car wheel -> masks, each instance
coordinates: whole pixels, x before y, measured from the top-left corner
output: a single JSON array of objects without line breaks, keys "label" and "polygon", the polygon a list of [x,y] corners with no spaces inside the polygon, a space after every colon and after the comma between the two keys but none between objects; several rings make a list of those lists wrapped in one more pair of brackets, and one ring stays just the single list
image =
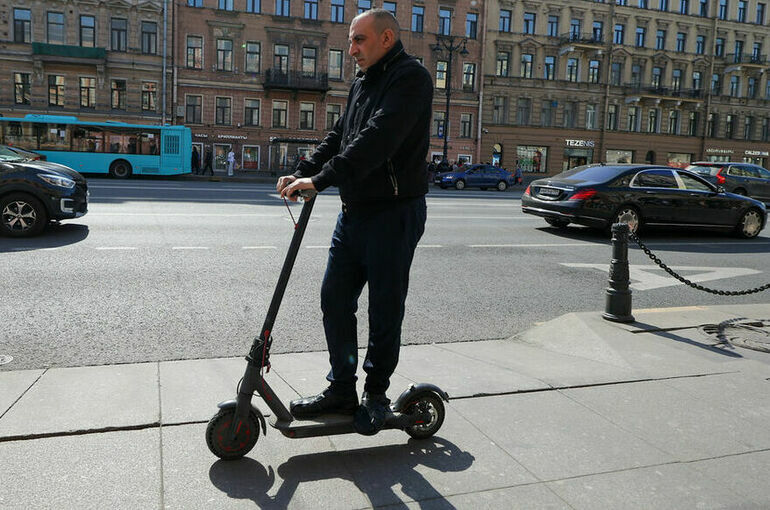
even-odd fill
[{"label": "car wheel", "polygon": [[455,186],[457,190],[463,190],[466,186],[465,182],[461,179],[460,179],[456,181]]},{"label": "car wheel", "polygon": [[741,188],[736,188],[733,192],[733,193],[744,196],[747,196],[747,192],[745,189]]},{"label": "car wheel", "polygon": [[628,206],[622,206],[615,215],[613,223],[626,223],[629,227],[629,233],[636,234],[640,230],[641,222],[638,212],[634,207]]},{"label": "car wheel", "polygon": [[40,201],[29,195],[21,193],[15,193],[0,199],[0,232],[12,237],[24,237],[37,235],[44,229],[48,222],[48,217],[46,209]]},{"label": "car wheel", "polygon": [[497,185],[497,189],[500,191],[504,191],[506,190],[508,186],[506,182],[501,180],[502,181],[499,181]]},{"label": "car wheel", "polygon": [[127,178],[131,175],[132,171],[131,167],[129,163],[125,161],[116,161],[111,164],[109,171],[109,174],[114,178],[123,179]]},{"label": "car wheel", "polygon": [[747,239],[756,238],[762,229],[762,215],[757,209],[750,209],[742,215],[736,227],[736,232],[738,236]]},{"label": "car wheel", "polygon": [[564,220],[555,218],[545,218],[545,221],[551,226],[562,229],[567,227],[569,225],[569,221]]}]

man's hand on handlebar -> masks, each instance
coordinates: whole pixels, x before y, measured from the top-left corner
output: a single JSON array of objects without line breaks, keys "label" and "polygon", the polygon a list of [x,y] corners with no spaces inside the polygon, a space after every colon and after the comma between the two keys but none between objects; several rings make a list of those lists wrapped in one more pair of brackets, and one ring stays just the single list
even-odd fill
[{"label": "man's hand on handlebar", "polygon": [[[276,188],[281,197],[296,202],[300,197],[300,191],[308,190],[312,193],[309,193],[310,196],[314,195],[316,191],[314,186],[310,178],[297,178],[293,176],[282,176],[278,181]],[[310,197],[305,194],[303,194],[306,199]]]}]

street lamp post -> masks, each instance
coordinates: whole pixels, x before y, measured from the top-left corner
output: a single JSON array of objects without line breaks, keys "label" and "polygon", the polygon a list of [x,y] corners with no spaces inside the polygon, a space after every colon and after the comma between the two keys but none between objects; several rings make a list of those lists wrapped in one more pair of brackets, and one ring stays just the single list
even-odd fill
[{"label": "street lamp post", "polygon": [[453,54],[458,51],[460,55],[465,56],[469,53],[466,48],[467,38],[464,37],[455,43],[456,36],[436,34],[437,43],[430,46],[433,51],[440,57],[444,54],[448,54],[448,61],[446,77],[446,85],[445,89],[446,97],[445,122],[443,136],[444,140],[443,149],[443,161],[447,161],[449,124],[449,116],[451,92],[451,83]]}]

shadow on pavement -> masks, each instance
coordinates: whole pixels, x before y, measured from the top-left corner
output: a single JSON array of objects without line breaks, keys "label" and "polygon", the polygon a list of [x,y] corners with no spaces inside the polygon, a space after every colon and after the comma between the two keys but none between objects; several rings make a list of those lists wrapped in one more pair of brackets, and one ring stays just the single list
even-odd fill
[{"label": "shadow on pavement", "polygon": [[646,330],[644,333],[640,332],[636,334],[651,334],[700,348],[714,353],[733,358],[743,358],[742,355],[729,349],[731,348],[726,345],[723,347],[712,344],[702,343],[692,339],[682,336],[676,334],[671,331],[660,330],[657,326],[639,322],[634,322],[634,325]]},{"label": "shadow on pavement", "polygon": [[75,244],[86,239],[89,234],[89,229],[87,225],[68,223],[63,223],[59,224],[53,223],[46,228],[40,235],[29,238],[18,238],[0,237],[3,241],[0,244],[0,253],[7,252],[33,251],[38,249],[57,248]]},{"label": "shadow on pavement", "polygon": [[[455,509],[428,480],[415,467],[424,466],[440,472],[459,472],[469,469],[476,457],[444,439],[435,437],[421,441],[410,439],[407,444],[393,445],[346,451],[325,452],[294,456],[276,468],[265,466],[250,457],[234,461],[217,460],[209,469],[209,476],[214,486],[232,498],[250,500],[260,507],[279,508],[288,508],[300,484],[332,479],[351,480],[366,496],[373,506],[394,505],[407,508],[393,488],[399,486],[408,497],[417,502],[429,500],[431,508]],[[270,495],[276,483],[281,483],[274,495]],[[340,502],[330,502],[327,507],[338,507]]]}]

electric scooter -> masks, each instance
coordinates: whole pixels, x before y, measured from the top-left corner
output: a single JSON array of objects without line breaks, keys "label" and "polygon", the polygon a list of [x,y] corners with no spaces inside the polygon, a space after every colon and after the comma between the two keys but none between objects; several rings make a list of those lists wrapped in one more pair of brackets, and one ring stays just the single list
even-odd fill
[{"label": "electric scooter", "polygon": [[[272,412],[270,425],[289,438],[302,438],[354,433],[353,415],[329,414],[313,419],[296,420],[264,379],[264,372],[270,369],[270,350],[273,340],[271,332],[302,241],[317,194],[311,191],[300,191],[304,202],[261,332],[254,340],[248,355],[245,373],[238,386],[236,399],[220,403],[218,413],[209,421],[206,432],[207,444],[212,453],[223,460],[240,459],[256,445],[260,431],[266,436],[267,429],[265,417],[251,401],[256,391]],[[411,384],[391,405],[383,429],[402,429],[413,438],[424,439],[433,436],[442,426],[445,415],[444,401],[448,401],[448,394],[432,384]]]}]

